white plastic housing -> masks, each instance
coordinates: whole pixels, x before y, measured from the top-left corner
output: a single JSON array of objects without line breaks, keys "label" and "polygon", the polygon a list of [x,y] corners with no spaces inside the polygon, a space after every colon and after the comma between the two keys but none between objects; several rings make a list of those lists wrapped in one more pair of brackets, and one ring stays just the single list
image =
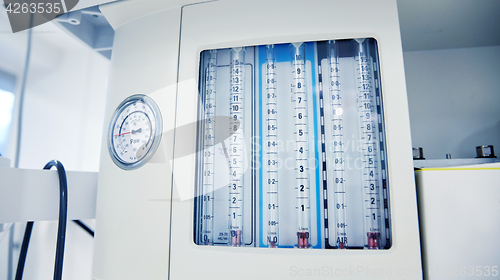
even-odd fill
[{"label": "white plastic housing", "polygon": [[[174,159],[174,198],[172,208],[170,271],[170,279],[195,279],[217,274],[217,279],[231,279],[235,277],[256,278],[285,278],[293,276],[335,276],[337,272],[353,279],[368,278],[386,273],[407,279],[422,279],[416,203],[411,154],[410,135],[401,45],[395,1],[372,2],[368,1],[308,1],[221,1],[183,7],[180,49],[178,96],[177,103],[177,127],[196,122],[198,110],[198,80],[200,52],[204,50],[245,46],[334,39],[363,38],[375,37],[379,46],[387,144],[389,180],[392,188],[390,196],[393,231],[393,246],[387,250],[355,250],[347,252],[340,250],[310,250],[212,247],[195,245],[193,241],[193,202],[196,166],[195,154]],[[176,135],[174,154],[187,150],[194,151],[196,146],[196,127],[192,128],[188,135]]]},{"label": "white plastic housing", "polygon": [[433,167],[420,169],[415,172],[419,205],[419,213],[422,236],[422,246],[423,265],[426,279],[432,280],[443,279],[475,279],[483,277],[499,278],[500,273],[500,255],[496,249],[500,247],[500,242],[498,235],[500,228],[500,185],[500,163],[489,163],[485,164],[479,164],[437,168]]}]

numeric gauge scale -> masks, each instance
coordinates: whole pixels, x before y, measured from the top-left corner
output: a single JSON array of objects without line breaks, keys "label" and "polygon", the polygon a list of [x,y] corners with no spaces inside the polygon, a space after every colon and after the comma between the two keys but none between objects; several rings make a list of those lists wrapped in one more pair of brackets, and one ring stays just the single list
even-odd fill
[{"label": "numeric gauge scale", "polygon": [[144,95],[133,95],[124,100],[118,107],[114,114],[109,128],[108,141],[108,146],[110,154],[115,164],[119,167],[125,170],[129,170],[138,168],[142,166],[152,157],[158,146],[161,138],[162,124],[161,115],[159,109],[154,100]]},{"label": "numeric gauge scale", "polygon": [[[371,38],[302,42],[210,50],[200,53],[200,103],[198,140],[199,148],[197,183],[196,187],[194,240],[198,245],[268,247],[272,248],[389,249],[392,245],[390,207],[390,183],[388,179],[382,91],[380,77],[377,41]],[[217,123],[216,117],[229,116],[231,124]]]}]

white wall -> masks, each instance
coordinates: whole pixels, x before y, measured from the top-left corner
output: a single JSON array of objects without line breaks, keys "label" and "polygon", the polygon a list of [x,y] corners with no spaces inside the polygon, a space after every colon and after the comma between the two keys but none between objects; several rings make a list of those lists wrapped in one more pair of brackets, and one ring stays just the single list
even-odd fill
[{"label": "white wall", "polygon": [[487,144],[495,146],[497,157],[500,153],[500,46],[488,47],[405,52],[404,57],[412,136],[413,147],[423,147],[425,159],[444,159],[446,154],[450,153],[453,158],[472,158],[476,156],[475,151],[475,146]]},{"label": "white wall", "polygon": [[[109,61],[49,22],[33,29],[32,53],[25,95],[20,164],[20,168],[41,169],[49,160],[56,159],[61,161],[67,170],[98,172],[103,128]],[[36,222],[34,227],[23,279],[52,279],[54,263],[57,221]],[[73,223],[68,221],[63,279],[86,280],[92,279],[91,273],[93,249],[93,240],[88,234]],[[27,32],[12,34],[5,12],[0,8],[0,68],[16,75],[18,84],[18,96],[26,52]],[[8,262],[8,249],[9,233],[0,238],[0,280],[7,280]],[[18,257],[18,253],[24,232],[25,223],[17,223],[14,228],[14,243],[16,247],[13,263],[14,275]],[[11,145],[5,155],[13,160],[15,156],[15,145]],[[11,134],[12,144],[16,139],[16,125],[14,122]],[[93,228],[93,219],[86,223]]]},{"label": "white wall", "polygon": [[[20,168],[28,168],[41,169],[49,160],[58,159],[65,165],[66,170],[91,171],[98,172],[103,124],[105,99],[109,62],[106,58],[81,45],[75,44],[73,49],[61,54],[61,60],[51,69],[34,70],[29,73],[24,105],[23,125],[20,164]],[[34,38],[33,48],[37,48],[37,34]]]}]

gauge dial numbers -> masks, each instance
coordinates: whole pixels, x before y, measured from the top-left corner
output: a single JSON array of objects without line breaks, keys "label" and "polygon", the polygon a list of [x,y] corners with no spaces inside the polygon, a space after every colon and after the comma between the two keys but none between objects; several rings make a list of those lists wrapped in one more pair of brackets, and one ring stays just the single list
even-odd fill
[{"label": "gauge dial numbers", "polygon": [[159,145],[162,127],[161,116],[159,109],[155,102],[150,98],[144,95],[133,95],[122,102],[118,107],[114,114],[109,128],[108,145],[111,157],[117,166],[125,170],[130,170],[138,168],[144,165],[153,155]]}]

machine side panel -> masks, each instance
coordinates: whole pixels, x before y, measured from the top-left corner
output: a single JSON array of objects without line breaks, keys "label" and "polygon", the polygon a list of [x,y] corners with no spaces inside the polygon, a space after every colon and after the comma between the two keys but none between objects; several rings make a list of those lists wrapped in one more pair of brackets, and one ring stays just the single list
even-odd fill
[{"label": "machine side panel", "polygon": [[[360,0],[356,1],[221,1],[183,7],[180,52],[176,128],[196,122],[199,105],[198,81],[200,52],[204,50],[293,42],[358,38],[375,38],[379,44],[381,85],[383,91],[389,179],[393,187],[390,195],[393,230],[393,243],[391,248],[386,250],[317,250],[242,248],[195,245],[193,239],[194,191],[196,171],[196,128],[189,129],[184,136],[176,135],[175,153],[185,155],[182,159],[176,156],[174,167],[174,197],[172,205],[172,219],[170,271],[170,279],[198,279],[215,276],[219,279],[256,279],[289,278],[293,276],[302,276],[335,277],[336,273],[348,273],[347,277],[354,279],[370,278],[383,270],[397,277],[398,273],[403,273],[405,279],[422,279],[422,275],[415,189],[411,156],[411,145],[402,53],[396,1],[377,2]],[[194,151],[186,156],[185,151]]]},{"label": "machine side panel", "polygon": [[[423,265],[425,270],[425,279],[455,279],[459,277],[463,279],[475,279],[484,276],[498,277],[500,254],[497,249],[500,245],[497,233],[500,231],[500,205],[499,201],[500,193],[499,183],[500,177],[500,163],[442,168],[423,168],[416,171],[417,193],[418,193],[422,246]],[[471,243],[470,246],[456,246],[467,242]]]},{"label": "machine side panel", "polygon": [[[108,91],[105,130],[103,134],[96,217],[96,231],[93,275],[97,279],[166,279],[168,275],[171,192],[171,165],[173,150],[176,91],[180,8],[160,11],[126,23],[116,29]],[[139,169],[125,171],[114,164],[109,154],[107,142],[109,123],[113,113],[122,100],[134,94],[144,94],[152,98],[158,105],[163,119],[163,130],[160,146],[151,160]]]}]

